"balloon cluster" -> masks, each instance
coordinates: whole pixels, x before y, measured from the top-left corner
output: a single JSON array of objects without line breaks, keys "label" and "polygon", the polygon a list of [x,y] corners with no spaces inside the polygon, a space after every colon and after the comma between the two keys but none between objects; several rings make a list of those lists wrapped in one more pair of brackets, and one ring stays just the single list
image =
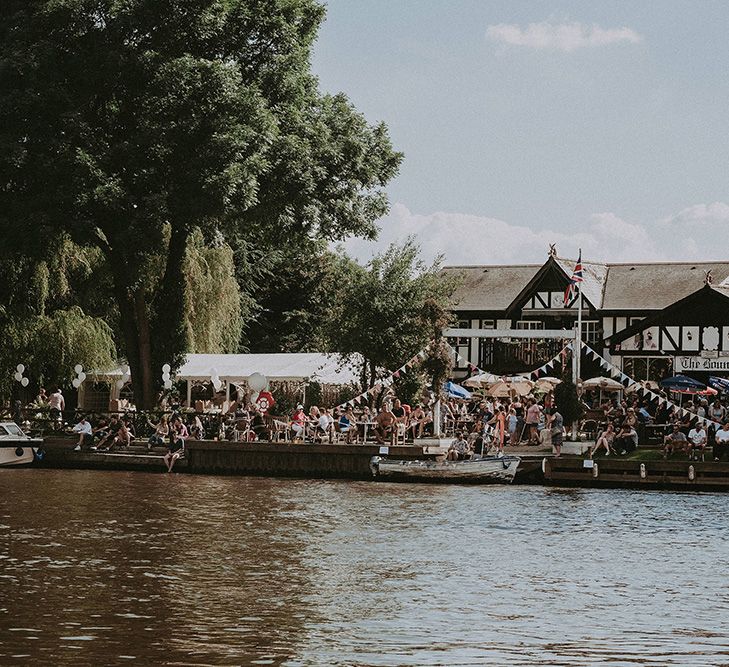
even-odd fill
[{"label": "balloon cluster", "polygon": [[121,390],[125,385],[131,378],[130,367],[127,365],[122,368],[123,375],[121,379],[116,382],[117,389]]},{"label": "balloon cluster", "polygon": [[222,386],[222,382],[219,377],[217,369],[213,368],[210,371],[210,376],[212,384],[216,392],[219,391]]},{"label": "balloon cluster", "polygon": [[171,368],[170,364],[165,363],[162,367],[162,377],[164,389],[168,390],[172,388],[173,384],[171,378],[170,371],[171,373]]},{"label": "balloon cluster", "polygon": [[86,375],[81,364],[77,364],[74,368],[75,374],[76,372],[76,377],[72,380],[72,384],[74,388],[78,389],[84,381],[86,379]]},{"label": "balloon cluster", "polygon": [[29,379],[23,375],[26,367],[22,364],[18,364],[16,368],[16,372],[14,375],[15,380],[19,382],[23,387],[27,387],[29,383]]}]

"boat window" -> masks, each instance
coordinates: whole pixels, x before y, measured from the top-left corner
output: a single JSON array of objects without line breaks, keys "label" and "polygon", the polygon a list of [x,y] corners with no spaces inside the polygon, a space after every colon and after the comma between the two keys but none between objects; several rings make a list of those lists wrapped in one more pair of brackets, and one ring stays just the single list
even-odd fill
[{"label": "boat window", "polygon": [[8,424],[3,427],[0,427],[5,429],[5,434],[9,433],[11,435],[18,436],[22,436],[23,434],[19,427],[14,424]]},{"label": "boat window", "polygon": [[8,435],[8,432],[4,426],[0,425],[0,435]]}]

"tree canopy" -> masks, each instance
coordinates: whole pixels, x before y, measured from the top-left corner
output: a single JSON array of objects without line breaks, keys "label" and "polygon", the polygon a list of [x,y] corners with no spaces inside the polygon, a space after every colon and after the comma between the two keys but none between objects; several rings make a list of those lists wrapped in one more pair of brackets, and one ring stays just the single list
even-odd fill
[{"label": "tree canopy", "polygon": [[[263,250],[314,238],[339,239],[351,234],[374,236],[374,222],[388,210],[384,186],[396,173],[402,156],[393,150],[384,124],[370,125],[343,95],[323,95],[310,71],[310,52],[325,10],[313,0],[7,0],[0,5],[0,192],[0,230],[13,251],[35,259],[64,237],[103,254],[124,351],[131,368],[137,404],[150,407],[155,395],[154,384],[161,363],[179,364],[183,355],[202,339],[188,315],[190,282],[185,279],[189,247],[199,229],[208,240],[218,232],[233,252]],[[236,332],[228,329],[214,344],[231,347]],[[199,312],[211,306],[194,303]]]}]

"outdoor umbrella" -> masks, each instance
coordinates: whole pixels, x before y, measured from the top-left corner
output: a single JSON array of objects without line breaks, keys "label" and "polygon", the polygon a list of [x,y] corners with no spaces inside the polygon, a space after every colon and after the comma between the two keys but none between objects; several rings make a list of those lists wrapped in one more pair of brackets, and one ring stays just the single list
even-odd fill
[{"label": "outdoor umbrella", "polygon": [[709,377],[709,384],[716,389],[724,393],[729,393],[729,379],[713,376]]},{"label": "outdoor umbrella", "polygon": [[671,391],[680,391],[686,393],[697,393],[707,388],[706,385],[688,376],[682,375],[677,375],[665,379],[660,382],[662,387]]},{"label": "outdoor umbrella", "polygon": [[467,399],[471,399],[471,393],[463,387],[450,381],[444,383],[444,389],[447,393],[448,397],[452,398]]},{"label": "outdoor umbrella", "polygon": [[493,385],[500,381],[501,378],[491,373],[480,373],[469,378],[463,381],[463,386],[476,388],[481,387],[488,387]]},{"label": "outdoor umbrella", "polygon": [[610,378],[602,377],[596,377],[583,381],[582,386],[584,388],[597,388],[603,391],[620,391],[624,389],[624,386],[619,382]]},{"label": "outdoor umbrella", "polygon": [[556,386],[562,382],[562,380],[558,378],[548,376],[544,376],[546,377],[539,378],[536,383],[536,388],[546,392],[553,390]]},{"label": "outdoor umbrella", "polygon": [[513,395],[524,396],[530,393],[533,387],[533,383],[523,378],[516,378],[512,381],[508,380],[501,380],[490,388],[487,392],[488,395],[494,397],[508,397]]}]

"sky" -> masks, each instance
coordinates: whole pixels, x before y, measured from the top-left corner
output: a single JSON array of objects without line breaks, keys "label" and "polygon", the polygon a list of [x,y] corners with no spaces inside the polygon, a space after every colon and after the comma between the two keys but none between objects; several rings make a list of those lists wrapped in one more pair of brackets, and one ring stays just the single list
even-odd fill
[{"label": "sky", "polygon": [[378,242],[349,239],[344,247],[362,261],[409,234],[416,235],[426,260],[443,254],[445,265],[544,262],[551,242],[562,256],[575,258],[580,247],[585,260],[614,262],[729,259],[729,38],[729,3],[705,1],[520,2],[516,0],[328,0],[326,18],[315,47],[313,66],[323,92],[344,92],[371,123],[386,122],[394,145],[405,154],[400,173],[387,187],[392,211],[380,221]]}]

